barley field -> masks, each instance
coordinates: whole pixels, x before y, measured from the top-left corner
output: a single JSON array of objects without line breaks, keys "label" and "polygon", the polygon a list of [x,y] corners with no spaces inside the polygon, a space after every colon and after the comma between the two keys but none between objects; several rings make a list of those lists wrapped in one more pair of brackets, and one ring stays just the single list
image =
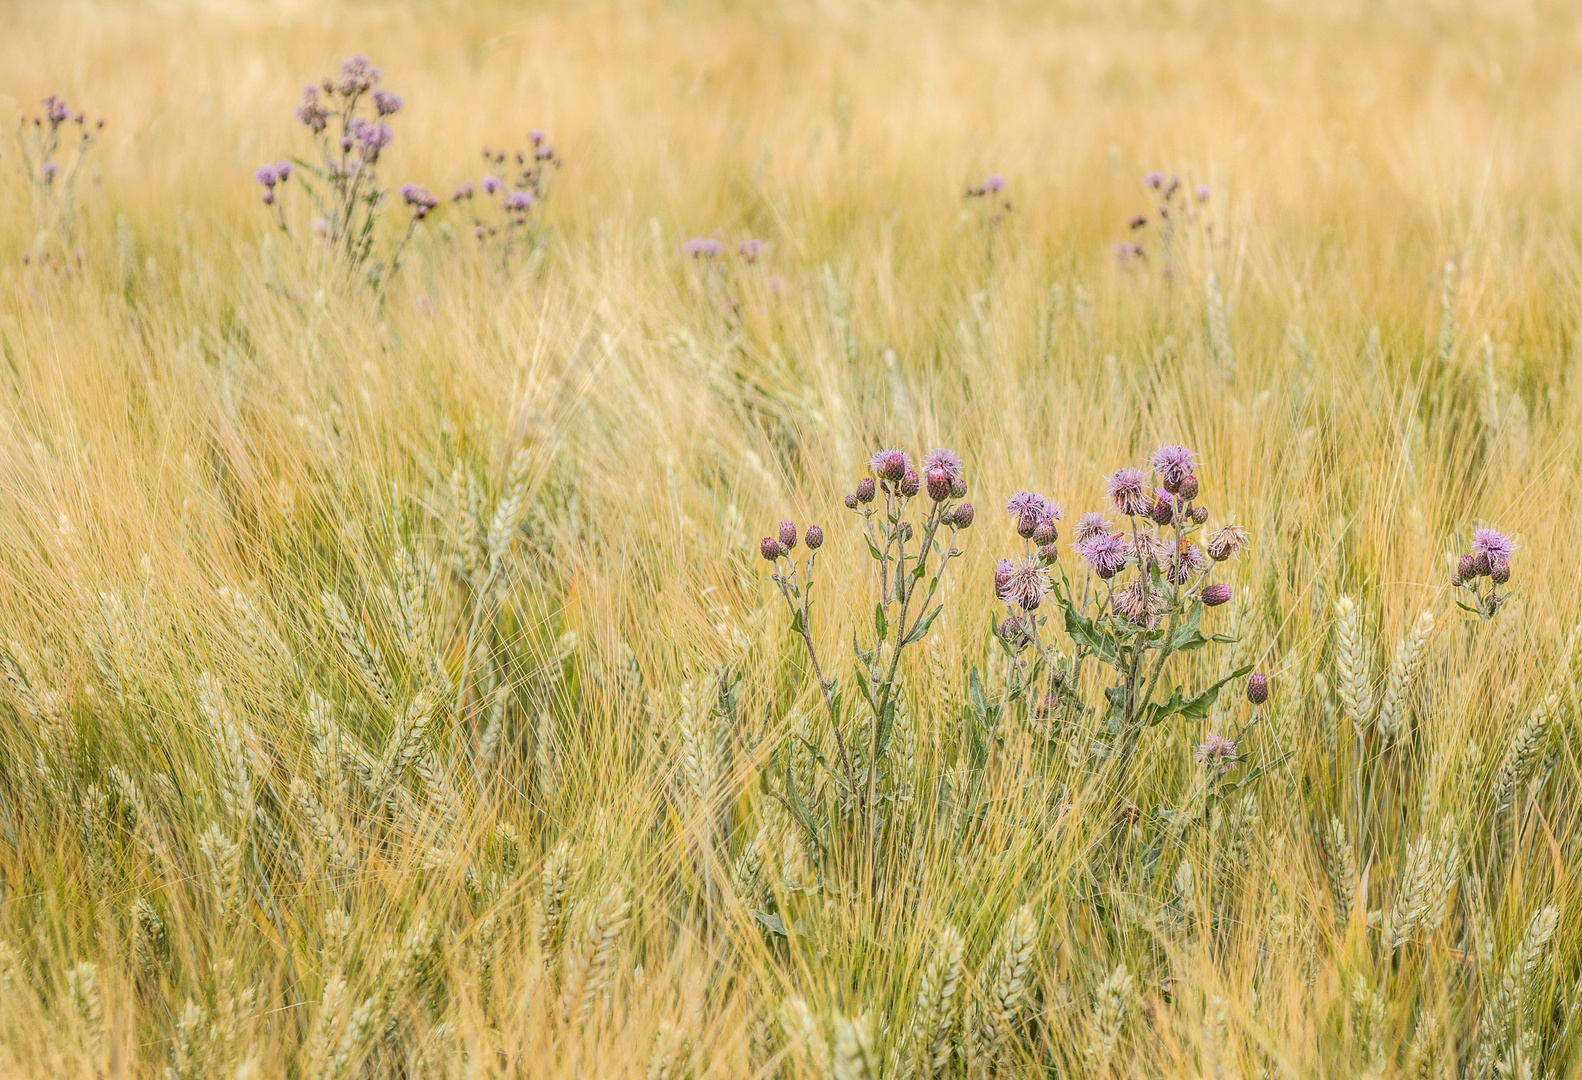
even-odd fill
[{"label": "barley field", "polygon": [[1582,741],[1577,732],[1582,659],[1582,11],[1568,3],[1118,0],[1114,3],[440,3],[4,2],[0,13],[0,273],[0,1075],[21,1077],[1290,1078],[1557,1079],[1582,1075]]}]

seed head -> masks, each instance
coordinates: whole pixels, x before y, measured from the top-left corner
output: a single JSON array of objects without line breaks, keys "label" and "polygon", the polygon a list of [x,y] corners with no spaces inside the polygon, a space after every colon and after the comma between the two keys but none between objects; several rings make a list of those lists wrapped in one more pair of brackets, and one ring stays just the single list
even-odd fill
[{"label": "seed head", "polygon": [[1231,588],[1228,584],[1216,583],[1205,587],[1200,595],[1201,601],[1205,607],[1217,607],[1229,601],[1232,594]]},{"label": "seed head", "polygon": [[1208,537],[1207,547],[1210,557],[1217,562],[1223,562],[1232,558],[1250,546],[1248,534],[1239,525],[1227,524]]},{"label": "seed head", "polygon": [[824,534],[822,528],[816,524],[808,526],[803,539],[810,550],[816,550],[821,547],[824,541]]},{"label": "seed head", "polygon": [[1114,603],[1117,613],[1134,625],[1153,629],[1164,606],[1164,596],[1154,588],[1146,577],[1138,576],[1116,594]]},{"label": "seed head", "polygon": [[787,551],[794,549],[797,543],[797,530],[795,524],[790,521],[781,521],[778,531],[779,544]]},{"label": "seed head", "polygon": [[1147,516],[1152,508],[1153,499],[1146,483],[1146,474],[1142,470],[1124,466],[1108,476],[1106,481],[1108,494],[1117,513],[1127,516]]},{"label": "seed head", "polygon": [[1188,541],[1182,540],[1177,550],[1177,558],[1170,563],[1169,576],[1172,583],[1179,586],[1187,584],[1196,575],[1207,569],[1209,562],[1202,549]]},{"label": "seed head", "polygon": [[876,486],[873,477],[862,477],[856,486],[855,497],[858,502],[865,504],[872,502],[876,494]]},{"label": "seed head", "polygon": [[[1011,607],[1027,611],[1036,610],[1043,601],[1049,586],[1047,571],[1036,559],[1021,559],[1012,563],[1004,582],[998,589],[998,598]],[[997,582],[1000,576],[997,572]]]},{"label": "seed head", "polygon": [[1269,694],[1269,685],[1267,676],[1261,673],[1254,673],[1249,678],[1246,691],[1248,700],[1254,705],[1260,705],[1267,701]]}]

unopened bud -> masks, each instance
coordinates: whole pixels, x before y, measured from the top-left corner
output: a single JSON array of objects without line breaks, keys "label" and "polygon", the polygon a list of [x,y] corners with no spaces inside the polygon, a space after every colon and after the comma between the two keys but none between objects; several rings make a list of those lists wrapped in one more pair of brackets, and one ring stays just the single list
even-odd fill
[{"label": "unopened bud", "polygon": [[898,450],[889,454],[885,460],[882,474],[884,478],[893,482],[901,482],[908,470],[906,455]]},{"label": "unopened bud", "polygon": [[1458,561],[1455,577],[1463,582],[1477,576],[1475,557],[1470,554],[1463,554]]},{"label": "unopened bud", "polygon": [[844,502],[847,508],[853,510],[858,509],[859,503],[858,496],[854,493],[848,493],[845,497]]},{"label": "unopened bud", "polygon": [[1054,543],[1049,543],[1038,546],[1037,553],[1039,558],[1044,564],[1049,565],[1058,561],[1059,552],[1058,545]]},{"label": "unopened bud", "polygon": [[1177,493],[1183,500],[1188,501],[1195,499],[1199,491],[1199,483],[1195,475],[1189,474],[1181,480]]},{"label": "unopened bud", "polygon": [[760,552],[763,558],[767,561],[773,562],[779,558],[782,553],[779,542],[771,537],[764,537],[760,545]]},{"label": "unopened bud", "polygon": [[872,502],[875,498],[876,490],[875,480],[871,477],[863,477],[858,482],[855,495],[857,501],[864,504]]},{"label": "unopened bud", "polygon": [[937,466],[927,470],[926,475],[927,490],[930,498],[937,502],[942,502],[950,497],[951,479],[947,470]]},{"label": "unopened bud", "polygon": [[1032,532],[1031,539],[1040,546],[1051,545],[1058,539],[1058,528],[1053,517],[1049,516],[1040,520]]},{"label": "unopened bud", "polygon": [[781,521],[779,528],[778,536],[780,545],[787,551],[795,548],[797,543],[797,530],[795,524],[790,521]]},{"label": "unopened bud", "polygon": [[818,525],[814,524],[809,526],[805,532],[804,539],[807,546],[810,550],[816,550],[821,547],[824,541],[824,534],[822,528]]},{"label": "unopened bud", "polygon": [[962,503],[956,507],[952,515],[952,524],[958,529],[965,529],[971,526],[974,518],[974,509],[971,503]]},{"label": "unopened bud", "polygon": [[1475,576],[1488,576],[1491,572],[1491,562],[1487,553],[1480,553],[1474,557],[1473,571]]},{"label": "unopened bud", "polygon": [[1222,583],[1210,584],[1202,590],[1200,597],[1204,607],[1215,607],[1223,604],[1230,600],[1232,593],[1231,587],[1227,584]]},{"label": "unopened bud", "polygon": [[968,492],[968,486],[966,480],[962,477],[958,475],[950,479],[950,493],[951,497],[959,499],[965,497]]},{"label": "unopened bud", "polygon": [[1032,538],[1039,522],[1037,511],[1030,507],[1020,510],[1017,523],[1017,532],[1024,539]]},{"label": "unopened bud", "polygon": [[1490,576],[1493,583],[1497,585],[1502,585],[1509,581],[1511,573],[1509,561],[1504,558],[1497,558],[1491,561],[1490,570]]},{"label": "unopened bud", "polygon": [[1269,694],[1268,677],[1261,673],[1254,673],[1249,678],[1247,686],[1247,699],[1254,705],[1260,705],[1267,701]]},{"label": "unopened bud", "polygon": [[1169,525],[1174,517],[1174,509],[1171,500],[1167,497],[1160,497],[1155,500],[1149,516],[1159,525]]},{"label": "unopened bud", "polygon": [[902,495],[909,498],[917,495],[921,485],[920,478],[914,470],[907,470],[900,481],[899,490]]},{"label": "unopened bud", "polygon": [[1201,525],[1207,521],[1209,514],[1208,509],[1203,506],[1197,506],[1192,509],[1191,515],[1194,523]]}]

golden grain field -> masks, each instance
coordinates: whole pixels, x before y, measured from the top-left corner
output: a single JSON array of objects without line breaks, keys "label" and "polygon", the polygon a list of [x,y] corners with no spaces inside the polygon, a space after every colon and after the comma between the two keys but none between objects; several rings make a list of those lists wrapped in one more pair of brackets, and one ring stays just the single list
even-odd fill
[{"label": "golden grain field", "polygon": [[[1582,737],[1582,227],[1582,10],[1566,3],[1117,0],[1113,3],[441,3],[3,2],[0,24],[0,248],[0,1075],[24,1077],[740,1077],[1385,1078],[1537,1080],[1582,1076]],[[1161,444],[1193,449],[1195,497],[1160,465],[1131,517],[1116,507]],[[1106,512],[1123,566],[1112,579],[1078,529],[1085,511]],[[916,467],[853,503],[874,452],[894,446]],[[894,554],[949,534],[961,555],[913,571]],[[1064,507],[1021,519],[1000,509],[1025,488]],[[799,544],[771,565],[783,520]],[[823,530],[808,591],[809,524]]]}]

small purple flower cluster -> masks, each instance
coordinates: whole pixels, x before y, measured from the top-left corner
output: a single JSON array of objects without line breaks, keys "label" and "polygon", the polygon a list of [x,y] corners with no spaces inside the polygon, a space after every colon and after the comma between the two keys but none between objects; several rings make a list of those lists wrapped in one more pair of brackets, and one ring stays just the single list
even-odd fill
[{"label": "small purple flower cluster", "polygon": [[1006,184],[1004,177],[998,173],[991,173],[979,183],[967,185],[963,196],[970,200],[982,200],[985,208],[983,220],[984,228],[991,233],[1014,209],[1012,201],[1003,194]]},{"label": "small purple flower cluster", "polygon": [[[91,144],[106,122],[100,117],[91,126],[84,111],[72,109],[61,96],[51,94],[42,101],[43,111],[22,122],[17,136],[28,184],[32,190],[38,233],[54,238],[63,250],[68,247],[74,221],[74,180]],[[23,262],[30,265],[36,257],[41,266],[51,264],[50,251],[42,249],[36,253],[23,252]],[[68,139],[65,132],[68,124],[76,126],[76,138]]]},{"label": "small purple flower cluster", "polygon": [[[344,61],[338,78],[326,77],[317,85],[305,87],[295,117],[320,144],[317,163],[295,159],[304,174],[302,184],[321,212],[309,222],[309,232],[324,241],[333,253],[352,268],[362,267],[371,257],[376,239],[374,225],[387,198],[377,176],[380,161],[394,140],[394,131],[385,121],[399,113],[405,104],[401,95],[379,86],[384,73],[361,54]],[[419,184],[403,184],[398,191],[411,214],[406,231],[387,262],[370,268],[369,279],[384,283],[399,269],[400,257],[416,226],[437,208],[440,201]],[[292,176],[292,163],[283,161],[265,164],[254,173],[265,205],[270,208],[280,229],[289,233],[290,226],[279,197],[281,185]]]},{"label": "small purple flower cluster", "polygon": [[[1469,608],[1485,619],[1493,618],[1510,593],[1500,593],[1499,588],[1508,583],[1511,576],[1510,558],[1518,548],[1511,538],[1491,528],[1477,528],[1474,532],[1469,552],[1460,556],[1452,578],[1452,587],[1469,589],[1474,599],[1474,604]],[[1483,578],[1489,582],[1487,592],[1483,588]]]},{"label": "small purple flower cluster", "polygon": [[[715,237],[692,237],[683,242],[682,247],[683,254],[693,259],[709,263],[713,263],[724,258],[728,250],[725,242]],[[734,246],[735,254],[748,264],[755,264],[764,252],[764,241],[750,237],[739,241]]]},{"label": "small purple flower cluster", "polygon": [[[1153,170],[1144,176],[1144,187],[1158,200],[1154,214],[1159,223],[1158,235],[1161,252],[1161,273],[1167,277],[1173,273],[1173,263],[1180,240],[1177,230],[1182,226],[1202,222],[1204,234],[1214,243],[1214,224],[1206,219],[1207,207],[1213,193],[1207,184],[1197,184],[1189,197],[1181,178]],[[1119,264],[1124,268],[1147,261],[1148,253],[1143,243],[1127,239],[1114,245],[1113,252]],[[1154,221],[1148,213],[1137,213],[1128,220],[1128,230],[1137,235]]]},{"label": "small purple flower cluster", "polygon": [[503,269],[508,267],[511,254],[516,245],[532,247],[537,232],[530,227],[530,212],[547,197],[552,170],[560,168],[562,161],[542,130],[529,132],[528,148],[512,150],[483,146],[481,158],[493,170],[476,182],[464,181],[455,188],[451,202],[468,205],[473,215],[473,236],[482,244],[498,244]]}]

